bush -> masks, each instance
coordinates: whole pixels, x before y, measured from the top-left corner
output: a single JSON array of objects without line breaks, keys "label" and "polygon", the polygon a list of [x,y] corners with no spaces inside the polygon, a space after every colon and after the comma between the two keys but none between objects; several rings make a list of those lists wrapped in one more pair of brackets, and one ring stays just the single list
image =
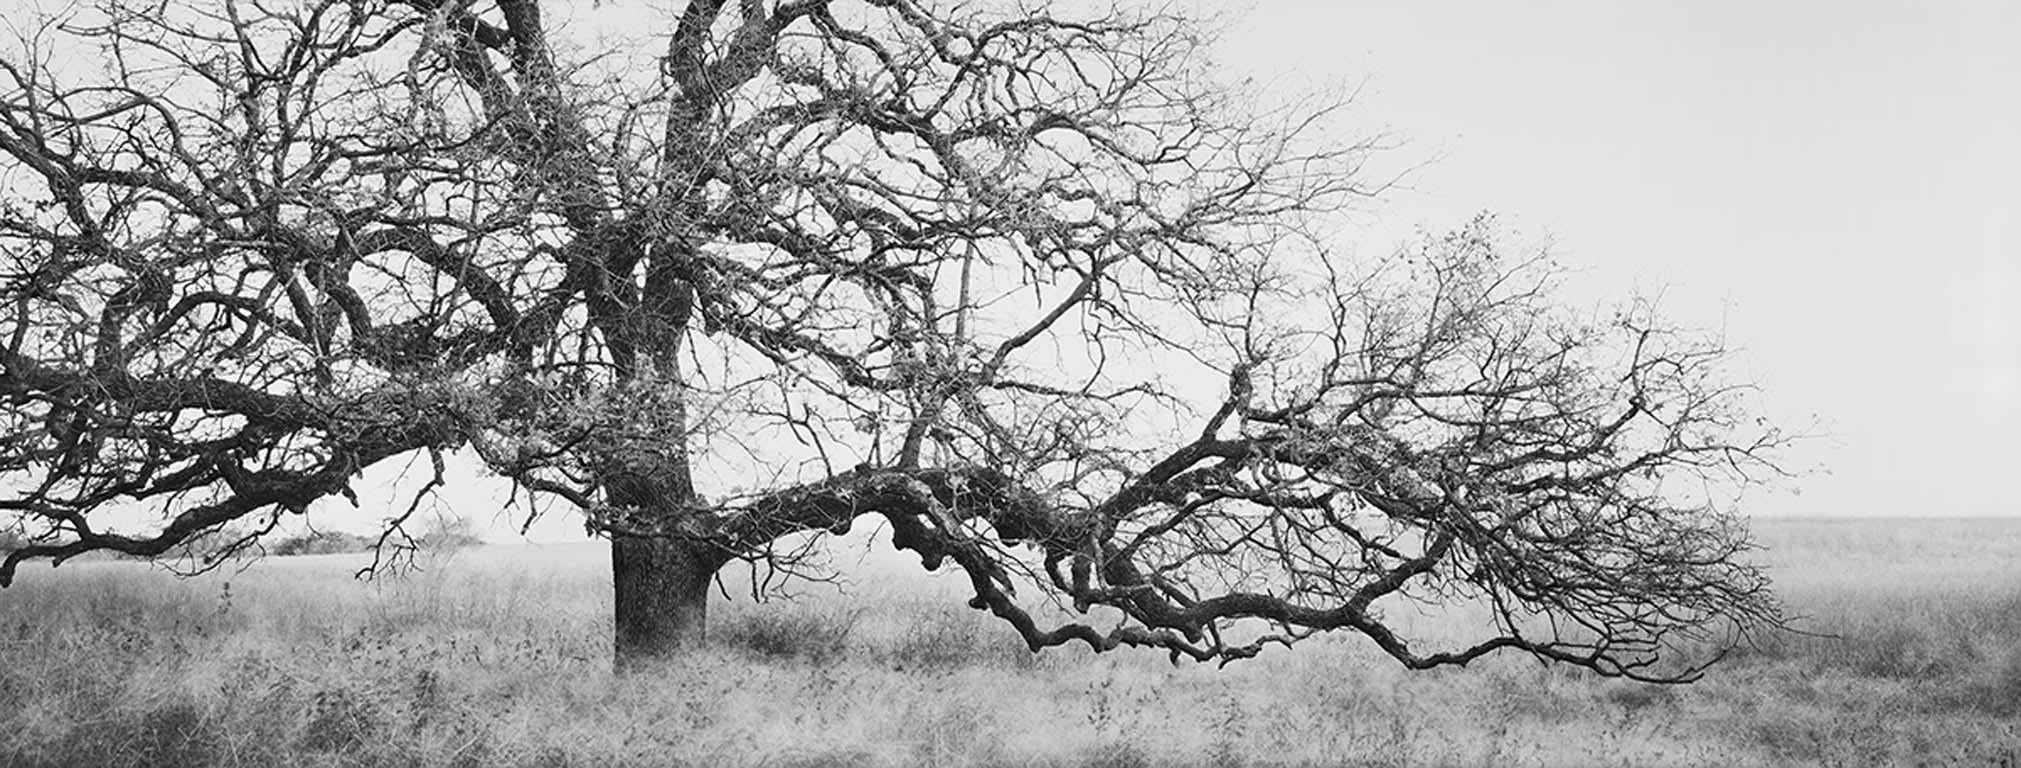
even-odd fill
[{"label": "bush", "polygon": [[372,538],[347,533],[331,531],[312,531],[304,534],[283,538],[268,549],[270,553],[277,556],[315,555],[324,554],[362,552],[371,549],[375,542]]},{"label": "bush", "polygon": [[443,552],[449,552],[482,545],[487,542],[475,532],[473,521],[467,517],[437,516],[417,541],[424,550]]}]

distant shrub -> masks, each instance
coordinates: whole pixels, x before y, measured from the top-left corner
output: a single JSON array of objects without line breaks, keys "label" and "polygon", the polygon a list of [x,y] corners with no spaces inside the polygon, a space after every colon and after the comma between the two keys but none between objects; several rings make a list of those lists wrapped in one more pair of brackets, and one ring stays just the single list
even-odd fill
[{"label": "distant shrub", "polygon": [[188,557],[206,562],[213,562],[231,557],[242,557],[257,553],[257,549],[244,545],[249,535],[246,530],[238,527],[228,526],[223,529],[198,534],[179,545],[175,551]]},{"label": "distant shrub", "polygon": [[271,554],[281,556],[312,555],[368,551],[374,544],[376,540],[364,536],[334,531],[312,531],[307,533],[283,538],[268,548]]},{"label": "distant shrub", "polygon": [[[316,530],[282,538],[267,546],[267,553],[279,556],[314,555],[371,551],[378,543],[378,537],[334,531]],[[474,525],[467,517],[436,517],[411,541],[423,550],[437,552],[451,552],[485,544],[484,539],[476,533]],[[396,533],[392,541],[402,544],[408,543]]]},{"label": "distant shrub", "polygon": [[419,537],[419,542],[422,548],[429,551],[444,552],[455,551],[485,544],[485,540],[476,533],[473,521],[467,517],[438,516]]}]

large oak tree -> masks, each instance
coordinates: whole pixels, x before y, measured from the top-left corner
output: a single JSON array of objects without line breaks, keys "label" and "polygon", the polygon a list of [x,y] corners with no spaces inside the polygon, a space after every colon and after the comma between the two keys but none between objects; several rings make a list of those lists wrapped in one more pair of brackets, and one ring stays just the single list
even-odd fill
[{"label": "large oak tree", "polygon": [[[810,538],[874,515],[926,568],[959,567],[973,588],[971,605],[1000,617],[1031,646],[1147,647],[1222,662],[1335,629],[1359,634],[1412,668],[1464,663],[1501,648],[1647,680],[1693,678],[1706,656],[1781,618],[1726,498],[1767,476],[1786,436],[1753,417],[1717,339],[1668,327],[1644,305],[1585,315],[1559,305],[1549,256],[1508,243],[1487,216],[1379,259],[1344,257],[1342,211],[1384,187],[1363,167],[1378,143],[1333,137],[1338,102],[1279,104],[1225,82],[1192,22],[1154,11],[912,0],[693,0],[674,10],[458,0],[191,3],[131,0],[20,22],[0,70],[0,502],[29,538],[0,562],[1,585],[25,562],[103,550],[159,557],[204,537],[247,548],[289,513],[327,514],[368,466],[415,456],[480,461],[541,509],[572,508],[612,544],[617,661],[623,665],[671,652],[702,637],[711,577],[735,558],[801,571]],[[1483,605],[1481,636],[1452,647],[1425,646],[1386,621],[1384,609],[1427,602]]]}]

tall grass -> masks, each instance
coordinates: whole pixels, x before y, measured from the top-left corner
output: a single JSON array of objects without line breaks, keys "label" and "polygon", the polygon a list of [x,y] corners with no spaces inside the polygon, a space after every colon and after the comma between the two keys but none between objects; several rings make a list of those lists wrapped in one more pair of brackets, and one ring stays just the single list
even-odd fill
[{"label": "tall grass", "polygon": [[1148,655],[1095,655],[1071,648],[1033,657],[987,617],[963,608],[945,582],[886,573],[862,578],[847,596],[812,589],[793,601],[722,600],[714,612],[710,646],[641,676],[609,674],[609,600],[600,549],[503,547],[472,551],[396,580],[352,581],[355,558],[332,556],[266,561],[247,571],[179,581],[139,563],[89,563],[29,574],[0,596],[0,766],[324,766],[1330,766],[2021,765],[2021,580],[2010,545],[2021,526],[1768,523],[1761,527],[1790,602],[1814,634],[1770,637],[1694,686],[1651,688],[1504,657],[1461,670],[1408,674],[1346,637],[1216,670]]}]

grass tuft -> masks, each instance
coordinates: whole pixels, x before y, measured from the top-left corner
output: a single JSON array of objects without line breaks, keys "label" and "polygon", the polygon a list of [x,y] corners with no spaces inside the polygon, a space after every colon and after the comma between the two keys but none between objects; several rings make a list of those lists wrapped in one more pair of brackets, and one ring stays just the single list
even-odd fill
[{"label": "grass tuft", "polygon": [[143,712],[137,727],[133,733],[136,753],[133,765],[168,768],[209,765],[214,761],[217,745],[221,738],[214,730],[200,707],[186,702],[175,702]]},{"label": "grass tuft", "polygon": [[765,659],[795,659],[818,663],[830,662],[848,653],[861,609],[825,609],[795,604],[780,610],[752,611],[727,617],[709,630],[712,641],[719,646],[739,650]]},{"label": "grass tuft", "polygon": [[299,743],[306,750],[314,752],[349,753],[375,744],[388,719],[378,703],[363,693],[340,686],[316,691],[310,699],[308,715]]},{"label": "grass tuft", "polygon": [[897,634],[875,650],[895,668],[942,671],[970,667],[1006,669],[1028,669],[1038,665],[1040,657],[1030,652],[1016,636],[980,614],[941,607],[920,609]]}]

